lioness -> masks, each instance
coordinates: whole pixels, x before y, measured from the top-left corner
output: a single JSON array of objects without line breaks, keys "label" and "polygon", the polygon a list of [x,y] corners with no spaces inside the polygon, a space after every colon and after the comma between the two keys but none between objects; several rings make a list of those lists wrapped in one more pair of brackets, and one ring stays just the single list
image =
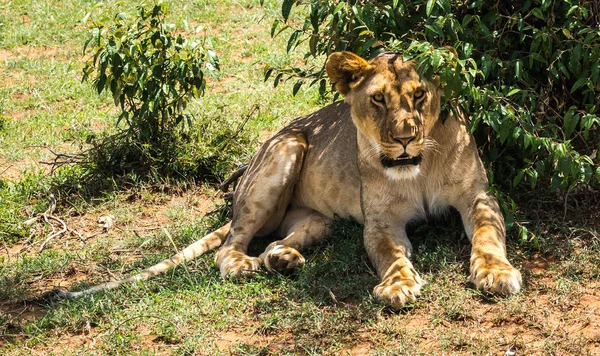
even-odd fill
[{"label": "lioness", "polygon": [[[334,216],[354,219],[364,224],[364,242],[367,253],[381,280],[374,290],[374,297],[396,309],[415,299],[424,283],[410,262],[411,246],[404,227],[411,220],[441,211],[452,205],[460,212],[466,232],[472,243],[469,280],[478,288],[486,292],[506,295],[520,292],[521,273],[512,267],[506,256],[504,222],[495,199],[487,194],[488,182],[473,139],[463,117],[450,117],[444,122],[439,119],[441,94],[438,84],[425,81],[418,76],[412,62],[404,62],[399,54],[383,54],[369,61],[349,52],[337,52],[329,57],[326,66],[328,76],[345,99],[307,116],[296,119],[266,142],[251,161],[233,197],[233,218],[231,223],[204,237],[172,257],[128,279],[107,283],[79,292],[60,292],[70,298],[114,287],[129,281],[143,280],[225,243],[216,254],[215,263],[224,277],[234,277],[258,271],[262,265],[272,272],[288,273],[304,264],[304,259],[299,250],[324,238],[329,232]],[[270,244],[259,257],[247,256],[247,247],[254,236],[275,233],[283,238]]]}]

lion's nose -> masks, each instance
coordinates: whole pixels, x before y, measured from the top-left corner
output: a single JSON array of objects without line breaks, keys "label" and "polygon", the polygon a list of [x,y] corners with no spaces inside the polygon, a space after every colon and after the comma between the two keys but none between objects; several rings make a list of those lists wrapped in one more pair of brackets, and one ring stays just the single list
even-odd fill
[{"label": "lion's nose", "polygon": [[396,136],[392,137],[392,140],[399,143],[406,149],[406,148],[410,142],[414,140],[417,137],[415,136],[407,136],[405,137]]}]

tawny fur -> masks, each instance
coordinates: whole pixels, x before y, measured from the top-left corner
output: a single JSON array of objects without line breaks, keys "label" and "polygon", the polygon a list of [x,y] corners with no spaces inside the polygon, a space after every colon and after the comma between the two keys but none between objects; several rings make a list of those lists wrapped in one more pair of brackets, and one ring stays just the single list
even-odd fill
[{"label": "tawny fur", "polygon": [[[223,277],[235,277],[254,273],[262,267],[285,274],[303,265],[305,261],[299,250],[324,238],[330,231],[333,217],[351,218],[364,224],[364,245],[382,282],[374,289],[374,297],[396,309],[415,299],[424,283],[410,262],[411,246],[404,228],[409,221],[453,207],[460,212],[466,232],[472,243],[470,282],[483,291],[505,295],[517,293],[521,285],[521,275],[509,262],[506,255],[504,222],[495,199],[487,194],[487,178],[465,118],[449,116],[443,123],[440,119],[440,87],[419,78],[412,64],[403,62],[400,55],[386,54],[367,61],[349,52],[331,54],[326,67],[328,74],[346,100],[328,106],[308,116],[296,119],[266,142],[251,161],[233,197],[234,210],[231,225],[201,239],[211,244],[199,243],[187,248],[184,255],[166,260],[127,280],[112,282],[68,295],[73,297],[115,287],[124,282],[146,279],[225,242],[214,257]],[[258,257],[247,256],[247,248],[254,236],[277,233],[282,239],[274,242]],[[396,166],[383,164],[404,157],[410,159],[423,158],[413,164]]]}]

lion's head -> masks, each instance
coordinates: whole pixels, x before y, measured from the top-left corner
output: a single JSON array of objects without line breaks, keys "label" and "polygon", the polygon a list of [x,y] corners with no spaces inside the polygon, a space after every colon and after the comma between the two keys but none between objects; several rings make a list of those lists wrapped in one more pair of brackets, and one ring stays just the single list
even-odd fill
[{"label": "lion's head", "polygon": [[336,86],[337,91],[345,96],[345,101],[351,105],[353,121],[360,133],[368,139],[374,154],[391,178],[408,179],[416,177],[420,171],[419,165],[428,148],[434,144],[428,136],[440,113],[440,97],[438,85],[421,79],[415,70],[413,61],[404,62],[400,54],[382,54],[368,61],[350,52],[339,52],[331,54],[327,62],[326,69],[329,77]]}]

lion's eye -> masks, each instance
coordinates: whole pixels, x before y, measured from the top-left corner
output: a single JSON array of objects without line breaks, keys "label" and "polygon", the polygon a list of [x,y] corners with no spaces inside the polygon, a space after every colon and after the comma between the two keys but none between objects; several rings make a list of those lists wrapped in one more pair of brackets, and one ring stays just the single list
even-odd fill
[{"label": "lion's eye", "polygon": [[380,104],[384,103],[384,98],[383,94],[379,93],[377,93],[372,96],[373,101],[377,102],[375,103],[380,103]]},{"label": "lion's eye", "polygon": [[418,100],[419,99],[423,97],[424,95],[424,91],[422,89],[418,89],[414,91],[413,95],[414,99]]}]

